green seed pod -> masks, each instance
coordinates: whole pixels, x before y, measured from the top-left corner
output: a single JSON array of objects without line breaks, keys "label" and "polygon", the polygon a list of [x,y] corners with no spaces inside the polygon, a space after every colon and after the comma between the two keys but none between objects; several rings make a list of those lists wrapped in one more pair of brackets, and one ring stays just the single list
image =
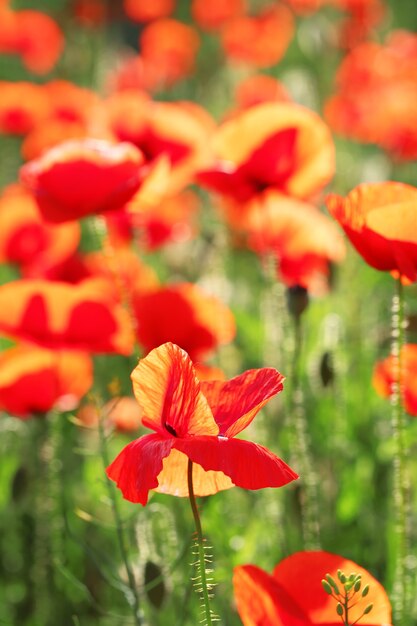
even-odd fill
[{"label": "green seed pod", "polygon": [[335,592],[336,594],[340,594],[339,589],[334,579],[330,574],[326,574],[326,579],[331,586]]},{"label": "green seed pod", "polygon": [[348,580],[350,581],[354,581],[356,577],[356,574],[355,573],[351,573],[349,576]]},{"label": "green seed pod", "polygon": [[356,580],[356,582],[354,584],[354,591],[357,592],[360,590],[361,586],[361,580]]},{"label": "green seed pod", "polygon": [[364,597],[368,594],[369,590],[369,584],[368,584],[363,588],[361,596]]},{"label": "green seed pod", "polygon": [[342,572],[341,571],[339,578],[340,580],[343,584],[346,583],[347,579],[346,575]]},{"label": "green seed pod", "polygon": [[324,579],[322,579],[321,583],[324,590],[328,595],[332,595],[332,588],[328,581]]},{"label": "green seed pod", "polygon": [[336,611],[339,616],[343,616],[344,609],[341,603],[338,603],[336,607]]},{"label": "green seed pod", "polygon": [[365,609],[363,613],[365,615],[369,614],[372,610],[373,609],[373,605],[372,603],[368,605]]},{"label": "green seed pod", "polygon": [[352,582],[354,581],[349,581],[345,583],[344,586],[345,591],[348,592],[352,589],[354,583]]}]

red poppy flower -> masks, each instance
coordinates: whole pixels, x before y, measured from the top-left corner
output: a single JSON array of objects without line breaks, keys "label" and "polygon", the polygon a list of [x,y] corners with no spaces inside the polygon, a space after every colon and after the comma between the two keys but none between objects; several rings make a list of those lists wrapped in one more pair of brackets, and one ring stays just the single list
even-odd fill
[{"label": "red poppy flower", "polygon": [[[337,569],[341,570],[348,575],[353,572],[361,575],[361,589],[369,584],[369,591],[365,599],[360,599],[356,605],[349,609],[349,623],[359,622],[365,626],[388,626],[391,622],[391,606],[387,595],[382,585],[363,568],[355,563],[340,556],[322,551],[298,552],[286,558],[278,564],[271,575],[251,564],[234,568],[234,583],[235,597],[239,614],[245,626],[340,626],[341,620],[337,613],[335,600],[324,592],[321,581],[328,572],[337,582]],[[373,604],[373,609],[367,614],[362,616],[363,611],[368,604]]]},{"label": "red poppy flower", "polygon": [[417,189],[411,186],[394,182],[382,182],[384,183],[364,184],[360,185],[350,192],[346,198],[333,194],[328,197],[327,202],[328,209],[335,219],[340,223],[351,242],[367,263],[376,269],[383,271],[394,271],[412,282],[417,281]]},{"label": "red poppy flower", "polygon": [[[410,415],[417,416],[417,345],[413,344],[405,344],[401,350],[401,394],[405,409]],[[378,394],[384,397],[390,397],[392,393],[393,385],[398,379],[397,369],[398,365],[398,360],[391,355],[376,364],[373,374],[372,382],[374,387]]]},{"label": "red poppy flower", "polygon": [[247,225],[249,236],[249,246],[262,255],[269,251],[274,253],[278,261],[277,268],[279,276],[287,286],[301,285],[311,293],[319,294],[326,291],[330,262],[341,262],[345,255],[345,245],[333,222],[312,205],[286,197],[273,191],[264,194],[262,206],[257,212],[253,211],[251,220]]},{"label": "red poppy flower", "polygon": [[112,96],[104,104],[103,132],[111,133],[115,140],[132,143],[142,152],[147,166],[146,177],[139,193],[135,199],[139,212],[145,204],[157,203],[165,195],[172,195],[180,191],[191,182],[196,171],[206,165],[210,155],[208,149],[209,137],[214,127],[214,123],[206,112],[196,105],[191,106],[186,102],[153,102],[144,92],[123,91]]},{"label": "red poppy flower", "polygon": [[144,61],[154,67],[160,77],[160,84],[170,86],[193,73],[196,56],[200,43],[198,34],[194,28],[177,20],[167,18],[154,21],[145,27],[140,36],[140,51]]},{"label": "red poppy flower", "polygon": [[34,268],[41,272],[50,267],[63,262],[75,253],[80,240],[80,228],[78,223],[72,222],[58,225],[54,225],[44,222],[39,213],[37,205],[32,195],[23,188],[16,184],[6,188],[0,198],[0,262],[9,262],[19,264],[24,275],[28,269],[34,276]]},{"label": "red poppy flower", "polygon": [[263,68],[270,67],[274,65],[283,57],[292,38],[294,31],[294,22],[291,11],[283,5],[275,5],[274,7],[268,8],[258,15],[237,17],[226,24],[222,32],[222,44],[226,54],[231,60]]},{"label": "red poppy flower", "polygon": [[0,28],[0,52],[4,52],[19,55],[27,69],[37,74],[45,74],[53,68],[62,52],[64,44],[64,40],[62,32],[56,23],[50,16],[35,10],[23,10],[15,12],[7,11],[7,18]]},{"label": "red poppy flower", "polygon": [[41,212],[45,219],[54,222],[61,222],[78,219],[89,215],[118,209],[124,206],[138,190],[142,180],[141,165],[143,161],[142,154],[135,146],[125,143],[115,145],[108,142],[88,139],[70,141],[53,148],[38,159],[28,163],[21,169],[21,180],[35,195]]},{"label": "red poppy flower", "polygon": [[334,146],[329,130],[319,117],[310,110],[292,103],[265,103],[246,110],[221,125],[213,139],[213,149],[217,160],[211,168],[199,173],[198,179],[203,185],[232,199],[240,205],[258,196],[267,189],[272,188],[286,194],[304,199],[317,192],[328,183],[334,172]]},{"label": "red poppy flower", "polygon": [[236,95],[237,104],[239,109],[245,109],[267,102],[290,102],[291,99],[284,85],[274,77],[260,74],[256,74],[249,77],[237,84]]},{"label": "red poppy flower", "polygon": [[248,489],[283,486],[298,477],[283,461],[259,445],[233,437],[248,426],[268,400],[282,390],[283,376],[271,368],[249,371],[227,382],[215,381],[199,383],[191,361],[187,354],[176,345],[167,343],[154,350],[142,360],[132,374],[134,393],[143,413],[142,424],[156,431],[129,444],[107,469],[107,474],[121,490],[125,499],[146,505],[149,489],[180,496],[188,496],[186,467],[189,458],[194,464],[193,480],[196,496],[208,495],[235,485]]},{"label": "red poppy flower", "polygon": [[229,343],[235,335],[235,323],[231,310],[215,297],[208,294],[196,285],[189,283],[183,283],[175,285],[162,287],[147,293],[141,294],[133,298],[133,307],[135,318],[137,322],[137,339],[147,352],[168,341],[174,342],[183,348],[193,360],[202,360],[220,344]]},{"label": "red poppy flower", "polygon": [[0,354],[0,410],[5,411],[15,416],[25,419],[35,415],[44,414],[53,408],[61,410],[73,410],[78,404],[80,400],[89,390],[93,382],[92,362],[89,356],[84,353],[73,351],[69,352],[65,351],[53,352],[49,350],[26,346],[19,346],[6,350]]},{"label": "red poppy flower", "polygon": [[176,2],[175,0],[153,0],[150,2],[147,0],[123,0],[123,5],[125,13],[131,20],[139,22],[149,22],[161,18],[165,18],[172,14],[174,10]]},{"label": "red poppy flower", "polygon": [[39,280],[18,280],[0,286],[0,332],[10,336],[26,340],[51,348],[69,348],[102,353],[115,352],[127,355],[131,353],[133,346],[133,339],[130,318],[127,312],[114,302],[113,288],[104,281],[98,280],[87,280],[77,285]]},{"label": "red poppy flower", "polygon": [[209,3],[204,0],[192,0],[191,9],[192,17],[199,27],[206,30],[218,30],[224,26],[228,21],[244,14],[246,7],[246,0],[229,0],[225,2],[222,0],[211,0]]},{"label": "red poppy flower", "polygon": [[0,84],[0,132],[5,134],[20,135],[25,135],[31,131],[39,122],[46,118],[49,112],[49,105],[48,100],[42,88],[37,85],[26,82],[16,82],[14,83],[3,81]]}]

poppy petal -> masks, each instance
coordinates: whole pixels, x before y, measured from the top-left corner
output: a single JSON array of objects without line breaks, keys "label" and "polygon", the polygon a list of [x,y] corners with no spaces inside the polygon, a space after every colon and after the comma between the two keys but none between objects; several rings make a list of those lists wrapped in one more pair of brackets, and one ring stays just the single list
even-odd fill
[{"label": "poppy petal", "polygon": [[131,375],[135,396],[144,413],[143,424],[152,429],[179,437],[218,434],[218,428],[205,397],[200,390],[200,385],[188,354],[176,345],[171,343],[166,343],[151,351],[145,358],[141,360]]},{"label": "poppy petal", "polygon": [[273,577],[256,566],[250,565],[235,567],[233,579],[234,593],[237,605],[238,612],[245,626],[310,626],[311,622],[306,617],[303,611],[281,586],[275,581]]},{"label": "poppy petal", "polygon": [[236,486],[252,490],[270,487],[280,487],[298,478],[297,474],[286,464],[263,446],[243,440],[202,436],[188,439],[175,439],[173,444],[174,448],[183,452],[194,462],[202,466],[206,471],[211,470],[221,471],[228,476]]},{"label": "poppy petal", "polygon": [[[170,455],[163,460],[163,469],[158,476],[158,486],[155,490],[158,492],[173,495],[179,497],[189,497],[188,482],[188,457],[184,454],[176,449],[172,449]],[[204,496],[211,495],[234,486],[229,477],[219,471],[205,471],[199,464],[193,463],[193,489],[196,496]]]},{"label": "poppy petal", "polygon": [[282,390],[284,377],[276,370],[272,368],[264,368],[255,370],[249,370],[227,382],[215,381],[207,381],[201,382],[201,390],[207,399],[219,428],[220,433],[228,437],[234,436],[248,426],[262,407],[275,395]]},{"label": "poppy petal", "polygon": [[[308,618],[314,625],[337,626],[341,623],[336,613],[334,599],[325,593],[320,582],[328,572],[336,581],[338,568],[347,574],[354,572],[362,575],[362,586],[369,584],[369,592],[364,602],[359,602],[349,609],[350,624],[360,620],[362,625],[391,624],[391,606],[387,595],[381,584],[369,574],[366,570],[355,563],[340,556],[322,551],[312,551],[310,552],[298,552],[286,558],[277,565],[273,574],[274,579],[288,594],[296,604],[302,597],[302,606]],[[370,614],[362,616],[365,606],[373,602],[374,607]]]},{"label": "poppy petal", "polygon": [[144,506],[148,500],[148,491],[158,486],[158,475],[162,469],[164,458],[168,456],[171,450],[173,439],[169,438],[162,438],[158,435],[150,434],[137,439],[126,446],[106,470],[107,476],[116,483],[117,487],[122,491],[123,497],[131,502],[140,503]]}]

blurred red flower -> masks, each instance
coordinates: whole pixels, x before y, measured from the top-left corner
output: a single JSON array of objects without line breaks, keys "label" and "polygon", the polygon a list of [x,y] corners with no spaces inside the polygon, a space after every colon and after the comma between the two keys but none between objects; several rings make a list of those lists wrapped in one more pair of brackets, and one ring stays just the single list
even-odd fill
[{"label": "blurred red flower", "polygon": [[70,348],[92,352],[130,354],[133,348],[133,337],[129,315],[120,305],[115,304],[114,299],[113,287],[103,280],[87,280],[76,285],[42,280],[19,280],[0,285],[0,332],[12,337],[29,341],[53,349]]},{"label": "blurred red flower", "polygon": [[161,18],[165,18],[171,15],[175,8],[176,0],[152,0],[152,3],[147,0],[123,0],[123,5],[125,13],[131,20],[139,22],[149,22]]},{"label": "blurred red flower", "polygon": [[278,80],[271,76],[260,74],[255,74],[239,82],[236,89],[236,100],[239,109],[245,109],[267,102],[290,102],[291,99],[284,85]]},{"label": "blurred red flower", "polygon": [[21,170],[21,179],[25,186],[35,195],[40,210],[44,218],[52,222],[63,222],[82,218],[88,215],[119,209],[126,204],[140,187],[143,176],[141,169],[143,158],[142,153],[133,145],[126,143],[114,144],[104,141],[85,139],[65,142],[48,151],[38,159],[27,163]]},{"label": "blurred red flower", "polygon": [[236,331],[234,318],[232,312],[217,298],[208,294],[195,284],[187,283],[182,283],[175,285],[161,287],[147,293],[137,295],[133,300],[133,309],[137,325],[137,338],[139,342],[147,352],[168,341],[176,343],[187,352],[192,360],[202,360],[220,344],[229,343],[233,338]]},{"label": "blurred red flower", "polygon": [[234,61],[262,68],[271,67],[281,60],[285,53],[294,33],[294,21],[291,11],[283,5],[276,5],[267,8],[261,13],[256,16],[247,16],[237,17],[227,22],[224,27],[221,36],[223,48],[228,58]]},{"label": "blurred red flower", "polygon": [[0,355],[0,409],[20,418],[25,419],[38,415],[43,415],[53,408],[63,411],[73,410],[78,404],[80,400],[89,390],[93,382],[93,371],[91,358],[85,353],[73,351],[54,351],[21,345],[4,351]]},{"label": "blurred red flower", "polygon": [[273,189],[287,195],[302,199],[306,199],[319,191],[329,182],[334,172],[334,146],[330,132],[327,127],[315,113],[298,105],[290,103],[264,103],[242,112],[220,126],[213,139],[213,149],[216,160],[211,168],[199,172],[198,179],[202,185],[227,197],[227,206],[238,215],[242,215],[248,207],[249,201],[259,201],[261,205],[263,192]]},{"label": "blurred red flower", "polygon": [[74,254],[80,241],[81,233],[79,224],[75,222],[69,222],[57,225],[45,222],[40,215],[36,202],[31,194],[19,185],[15,184],[5,188],[0,198],[0,262],[15,263],[19,265],[23,276],[28,270],[33,277],[37,270],[41,273],[54,265],[62,263]]},{"label": "blurred red flower", "polygon": [[[324,592],[321,581],[328,572],[337,581],[337,569],[349,574],[353,572],[361,575],[362,588],[369,584],[369,592],[365,599],[349,609],[349,622],[353,624],[360,620],[360,624],[371,626],[388,626],[391,622],[391,606],[387,595],[382,585],[363,568],[355,563],[340,556],[322,551],[298,552],[286,558],[276,566],[272,575],[253,565],[246,565],[235,568],[233,582],[238,612],[245,626],[340,626],[341,620],[337,613],[335,600]],[[374,604],[371,612],[362,616],[363,611],[368,604]]]},{"label": "blurred red flower", "polygon": [[40,86],[27,82],[14,82],[0,81],[0,133],[15,135],[25,135],[31,131],[38,123],[47,117],[49,110],[49,103],[45,93]]},{"label": "blurred red flower", "polygon": [[341,262],[345,255],[345,245],[333,222],[312,205],[282,195],[273,191],[265,194],[262,210],[255,214],[248,227],[249,246],[262,255],[271,250],[276,255],[278,275],[287,286],[299,285],[316,294],[326,291],[330,262]]},{"label": "blurred red flower", "polygon": [[195,62],[200,43],[199,36],[194,28],[177,20],[167,18],[153,21],[143,29],[139,39],[140,52],[145,62],[151,66],[159,75],[161,85],[170,86],[192,74],[194,69]]},{"label": "blurred red flower", "polygon": [[246,7],[246,0],[229,0],[226,2],[223,0],[211,0],[208,2],[205,0],[192,0],[191,9],[193,20],[197,23],[200,28],[207,30],[218,30],[224,26],[228,21],[244,14]]},{"label": "blurred red flower", "polygon": [[327,102],[325,109],[326,119],[335,131],[345,136],[359,141],[378,144],[398,160],[414,160],[417,156],[417,113],[414,104],[417,97],[417,73],[415,69],[417,60],[417,34],[406,31],[393,31],[383,45],[375,42],[366,42],[356,46],[344,60],[337,73],[337,91]]},{"label": "blurred red flower", "polygon": [[28,10],[12,11],[7,9],[2,10],[0,29],[0,52],[19,55],[27,69],[37,74],[45,74],[52,70],[61,55],[64,45],[64,38],[62,32],[56,23],[49,15],[35,10]]},{"label": "blurred red flower", "polygon": [[[129,433],[137,431],[141,425],[142,412],[140,407],[134,398],[126,396],[113,398],[104,405],[101,411],[101,415],[104,420],[105,426],[110,426],[114,428],[119,432]],[[77,411],[77,418],[83,426],[90,428],[97,427],[100,416],[97,407],[92,404],[85,404]]]},{"label": "blurred red flower", "polygon": [[394,182],[377,183],[360,185],[351,191],[346,198],[333,194],[328,196],[327,205],[332,216],[340,223],[351,242],[367,263],[376,269],[383,271],[393,271],[412,282],[417,281],[417,189],[409,185]]},{"label": "blurred red flower", "polygon": [[271,368],[248,371],[227,382],[215,381],[199,383],[191,361],[187,354],[176,345],[167,343],[154,350],[145,358],[141,360],[132,375],[135,396],[143,412],[142,424],[155,431],[127,445],[107,469],[107,474],[121,490],[125,499],[146,505],[150,489],[179,496],[188,496],[187,469],[188,458],[193,462],[193,479],[195,494],[199,496],[212,494],[235,485],[248,489],[283,486],[298,477],[282,460],[260,445],[233,438],[248,426],[268,400],[282,390],[283,376]]},{"label": "blurred red flower", "polygon": [[[417,344],[405,344],[401,350],[401,371],[400,375],[401,381],[401,395],[405,409],[410,415],[417,416]],[[392,393],[393,385],[398,379],[398,375],[397,371],[399,360],[391,355],[377,363],[374,369],[372,381],[374,387],[378,394],[384,397],[390,397]]]}]

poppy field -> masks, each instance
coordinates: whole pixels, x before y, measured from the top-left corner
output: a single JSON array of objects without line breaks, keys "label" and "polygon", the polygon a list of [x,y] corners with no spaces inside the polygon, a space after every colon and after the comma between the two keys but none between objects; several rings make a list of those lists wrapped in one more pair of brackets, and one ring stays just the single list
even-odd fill
[{"label": "poppy field", "polygon": [[0,0],[0,625],[11,626],[241,626],[414,626],[417,622],[417,174],[417,8],[409,0]]}]

